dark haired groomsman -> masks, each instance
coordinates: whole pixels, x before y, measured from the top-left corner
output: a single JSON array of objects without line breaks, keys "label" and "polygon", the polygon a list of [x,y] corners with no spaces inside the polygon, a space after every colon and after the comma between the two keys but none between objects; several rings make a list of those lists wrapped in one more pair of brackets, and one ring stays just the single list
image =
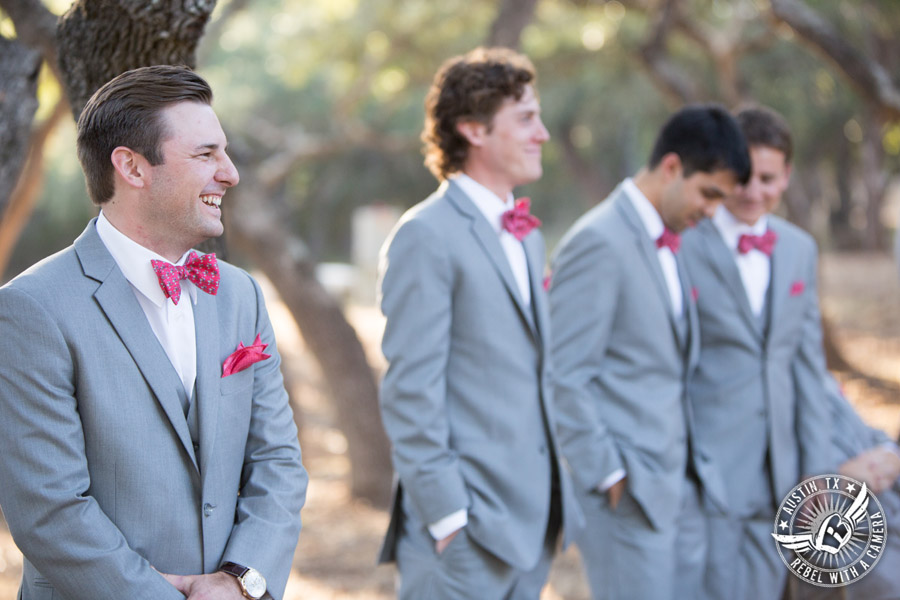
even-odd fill
[{"label": "dark haired groomsman", "polygon": [[588,526],[578,542],[594,599],[665,600],[697,597],[704,559],[704,541],[697,479],[689,459],[689,418],[685,403],[685,380],[697,361],[699,336],[694,292],[679,252],[680,232],[712,215],[719,202],[750,176],[749,156],[737,123],[722,107],[696,104],[676,112],[661,129],[646,168],[621,183],[603,203],[589,211],[568,231],[555,255],[550,293],[558,422],[563,453],[571,467]]}]

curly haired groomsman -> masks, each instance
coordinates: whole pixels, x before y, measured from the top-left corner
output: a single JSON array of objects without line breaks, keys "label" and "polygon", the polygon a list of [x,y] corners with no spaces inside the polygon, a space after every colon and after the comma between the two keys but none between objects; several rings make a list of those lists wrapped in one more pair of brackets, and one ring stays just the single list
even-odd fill
[{"label": "curly haired groomsman", "polygon": [[570,482],[559,461],[550,385],[548,304],[542,284],[545,250],[537,219],[528,212],[528,200],[513,200],[513,189],[541,177],[541,147],[550,137],[541,119],[533,66],[526,57],[506,49],[479,49],[447,61],[438,72],[426,99],[426,163],[441,183],[436,192],[404,215],[383,249],[380,279],[381,307],[387,319],[382,348],[389,364],[381,389],[383,423],[393,444],[393,460],[398,479],[393,513],[381,560],[396,560],[400,575],[399,597],[408,600],[434,599],[535,600],[544,584],[560,531],[566,536],[581,523]]}]

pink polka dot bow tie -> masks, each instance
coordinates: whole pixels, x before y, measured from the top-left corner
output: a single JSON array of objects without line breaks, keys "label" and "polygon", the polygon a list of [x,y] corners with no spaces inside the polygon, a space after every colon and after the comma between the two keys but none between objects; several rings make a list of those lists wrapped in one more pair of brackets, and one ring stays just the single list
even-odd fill
[{"label": "pink polka dot bow tie", "polygon": [[673,254],[677,254],[680,248],[681,240],[680,235],[676,233],[668,228],[665,228],[663,232],[656,241],[656,247],[660,249],[667,246]]},{"label": "pink polka dot bow tie", "polygon": [[777,234],[771,230],[767,230],[763,235],[756,235],[742,234],[739,239],[738,244],[738,250],[740,254],[745,254],[754,248],[770,257],[777,239]]},{"label": "pink polka dot bow tie", "polygon": [[530,214],[530,198],[526,198],[515,199],[514,208],[503,213],[502,218],[502,222],[503,228],[512,234],[518,241],[522,241],[533,229],[541,225],[541,220]]},{"label": "pink polka dot bow tie", "polygon": [[176,266],[165,261],[157,260],[151,260],[152,269],[156,272],[161,289],[167,298],[171,298],[174,304],[178,304],[181,294],[181,287],[180,280],[185,279],[189,280],[201,290],[212,295],[216,295],[218,290],[220,276],[216,257],[214,253],[207,254],[200,256],[195,252],[191,252],[183,266]]}]

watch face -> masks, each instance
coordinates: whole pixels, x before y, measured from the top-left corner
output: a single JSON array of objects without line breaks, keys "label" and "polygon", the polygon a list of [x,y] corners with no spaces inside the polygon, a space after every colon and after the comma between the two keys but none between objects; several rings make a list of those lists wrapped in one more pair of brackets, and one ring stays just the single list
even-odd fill
[{"label": "watch face", "polygon": [[251,568],[240,578],[248,595],[255,599],[261,598],[266,593],[266,582],[263,576],[257,571]]}]

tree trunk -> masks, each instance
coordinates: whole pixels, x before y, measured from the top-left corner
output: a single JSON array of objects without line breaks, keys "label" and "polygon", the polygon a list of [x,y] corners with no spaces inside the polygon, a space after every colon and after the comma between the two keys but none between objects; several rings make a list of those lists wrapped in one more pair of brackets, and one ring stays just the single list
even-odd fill
[{"label": "tree trunk", "polygon": [[321,285],[315,277],[315,266],[303,241],[287,231],[277,210],[261,201],[267,194],[261,186],[246,175],[240,185],[228,194],[228,227],[232,242],[252,259],[270,279],[297,322],[305,341],[318,361],[328,385],[337,412],[338,424],[347,439],[351,470],[351,492],[356,497],[364,498],[379,507],[386,507],[390,499],[392,476],[388,439],[383,429],[378,408],[378,394],[372,370],[355,331],[345,319],[341,306]]},{"label": "tree trunk", "polygon": [[68,106],[64,99],[60,99],[52,113],[40,126],[32,136],[27,154],[26,166],[20,175],[18,183],[11,195],[10,200],[0,219],[0,277],[4,273],[11,257],[16,243],[29,220],[43,185],[44,163],[44,147],[47,139],[63,118],[69,113]]},{"label": "tree trunk", "polygon": [[60,19],[57,39],[60,74],[74,114],[77,120],[84,105],[93,93],[106,82],[125,71],[142,66],[165,64],[195,66],[195,52],[207,21],[215,5],[215,0],[192,0],[141,2],[114,0],[77,0]]},{"label": "tree trunk", "polygon": [[0,216],[4,213],[25,161],[28,151],[31,126],[38,104],[36,96],[38,76],[42,60],[40,53],[27,47],[19,42],[0,37],[0,115],[4,115],[0,122]]},{"label": "tree trunk", "polygon": [[888,248],[886,231],[881,218],[881,212],[887,187],[888,177],[884,167],[884,149],[882,141],[882,130],[885,122],[876,114],[869,112],[863,116],[865,132],[860,150],[860,176],[866,195],[866,230],[863,239],[863,248],[870,251],[875,250],[884,250]]},{"label": "tree trunk", "polygon": [[836,207],[831,207],[829,219],[830,223],[832,243],[836,249],[845,250],[858,248],[858,236],[850,224],[852,209],[852,188],[851,184],[852,174],[852,158],[849,144],[843,143],[836,148],[837,156],[835,163],[835,186],[838,202]]}]

